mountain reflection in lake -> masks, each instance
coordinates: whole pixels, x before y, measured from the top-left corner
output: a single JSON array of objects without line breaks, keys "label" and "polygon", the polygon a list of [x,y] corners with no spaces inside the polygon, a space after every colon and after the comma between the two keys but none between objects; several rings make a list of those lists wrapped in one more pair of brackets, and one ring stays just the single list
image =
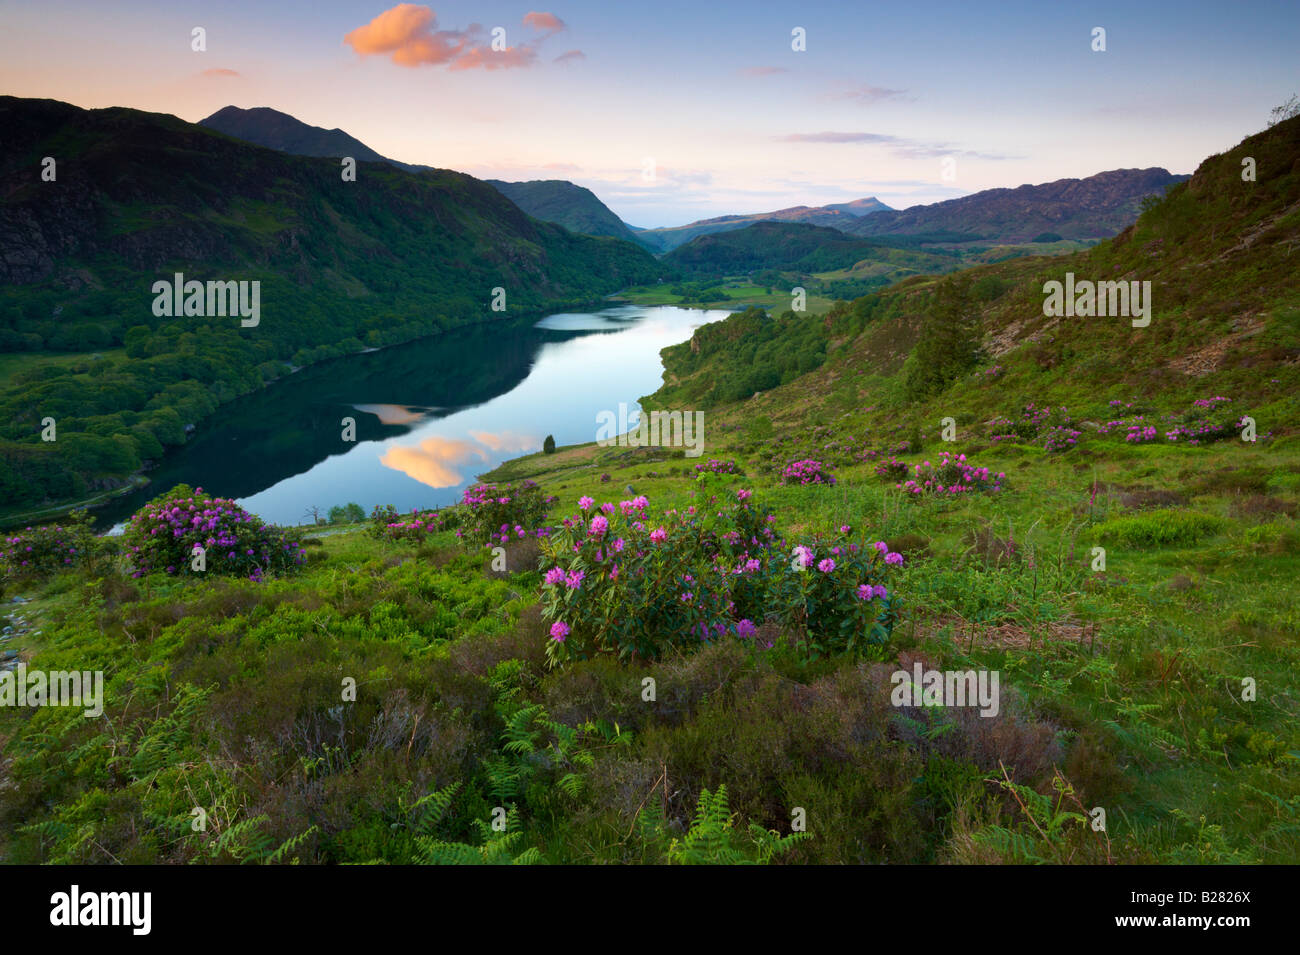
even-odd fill
[{"label": "mountain reflection in lake", "polygon": [[[665,307],[620,306],[592,313],[562,313],[524,324],[494,323],[316,365],[218,410],[164,465],[149,473],[152,485],[96,511],[101,524],[122,521],[149,499],[182,482],[230,498],[265,519],[280,524],[304,523],[310,510],[356,501],[368,512],[376,505],[393,504],[401,511],[456,502],[475,477],[509,458],[539,450],[548,433],[561,445],[595,441],[597,412],[617,409],[620,401],[635,409],[638,397],[658,389],[662,379],[661,348],[689,339],[694,326],[724,318],[730,313]],[[356,419],[356,442],[343,441],[344,417]]]}]

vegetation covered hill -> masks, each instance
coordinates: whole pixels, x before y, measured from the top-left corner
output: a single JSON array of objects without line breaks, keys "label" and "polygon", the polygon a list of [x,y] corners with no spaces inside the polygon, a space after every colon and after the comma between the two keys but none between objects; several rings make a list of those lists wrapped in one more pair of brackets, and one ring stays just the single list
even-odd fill
[{"label": "vegetation covered hill", "polygon": [[624,223],[588,189],[563,180],[539,180],[520,182],[507,182],[499,180],[486,180],[534,218],[556,223],[574,232],[582,234],[614,237],[642,244],[640,233],[634,232]]},{"label": "vegetation covered hill", "polygon": [[[414,175],[379,163],[360,163],[356,181],[344,181],[337,160],[289,155],[240,142],[172,117],[125,109],[83,110],[56,101],[1,98],[0,107],[6,134],[0,169],[10,186],[0,202],[0,242],[8,252],[0,262],[0,349],[36,356],[49,352],[83,352],[75,361],[14,366],[0,388],[0,499],[10,506],[73,498],[122,482],[146,461],[157,460],[218,405],[310,361],[404,341],[452,327],[553,307],[588,303],[630,283],[652,281],[659,269],[649,254],[630,243],[575,234],[529,217],[491,186],[459,173],[436,169]],[[152,285],[178,273],[190,281],[260,281],[260,322],[243,328],[239,317],[157,316]],[[58,440],[42,441],[43,419],[55,419]],[[505,313],[491,310],[495,287],[505,290]],[[53,181],[42,180],[43,157],[55,160]]]}]

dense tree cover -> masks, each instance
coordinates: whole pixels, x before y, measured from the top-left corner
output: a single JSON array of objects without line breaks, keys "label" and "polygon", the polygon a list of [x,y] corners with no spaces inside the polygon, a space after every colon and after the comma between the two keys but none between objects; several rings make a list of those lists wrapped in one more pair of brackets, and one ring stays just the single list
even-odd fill
[{"label": "dense tree cover", "polygon": [[665,408],[678,401],[702,402],[710,404],[739,400],[789,381],[820,366],[825,360],[827,338],[823,319],[787,311],[779,318],[771,318],[763,309],[752,307],[721,321],[700,326],[691,341],[666,348],[663,353],[666,368],[672,376],[683,381],[679,389],[663,389],[653,397],[652,407]]},{"label": "dense tree cover", "polygon": [[683,275],[720,276],[775,270],[795,270],[807,272],[822,272],[849,268],[864,260],[879,261],[913,272],[939,272],[954,269],[958,264],[956,254],[916,250],[914,242],[894,243],[892,239],[866,239],[853,237],[831,228],[789,222],[761,222],[745,228],[700,236],[667,254],[663,261],[666,267]]},{"label": "dense tree cover", "polygon": [[[124,354],[24,365],[0,386],[0,494],[10,506],[68,498],[121,479],[185,440],[185,427],[297,366],[487,320],[584,304],[631,283],[653,281],[661,272],[649,253],[625,241],[580,235],[531,219],[493,188],[471,177],[444,170],[410,173],[382,164],[360,164],[356,182],[343,181],[335,160],[294,156],[257,148],[166,116],[121,109],[86,111],[60,103],[0,97],[0,117],[10,134],[0,158],[0,175],[19,184],[0,201],[0,233],[17,237],[25,252],[0,263],[0,352],[83,352],[122,347]],[[189,280],[260,281],[260,321],[243,328],[238,317],[155,316],[152,284],[180,272]],[[35,156],[58,156],[57,181],[42,184]],[[41,441],[42,420],[55,418],[57,440]],[[492,310],[495,288],[503,290],[505,313]]]}]

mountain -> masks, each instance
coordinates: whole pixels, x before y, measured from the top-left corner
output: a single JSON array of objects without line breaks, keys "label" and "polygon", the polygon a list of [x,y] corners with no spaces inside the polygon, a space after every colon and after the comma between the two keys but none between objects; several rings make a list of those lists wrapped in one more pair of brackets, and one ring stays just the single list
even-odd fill
[{"label": "mountain", "polygon": [[844,230],[860,236],[903,235],[933,233],[961,233],[977,241],[1026,242],[1047,231],[1071,239],[1093,239],[1111,237],[1135,221],[1141,200],[1189,178],[1184,175],[1173,175],[1163,168],[1110,170],[1084,179],[1064,179],[1044,184],[985,190],[966,197],[900,210],[883,211],[854,221]]},{"label": "mountain", "polygon": [[623,222],[588,189],[564,180],[540,180],[517,182],[486,180],[527,213],[535,218],[561,225],[573,232],[590,235],[615,237],[640,244],[640,237]]},{"label": "mountain", "polygon": [[[343,181],[338,161],[266,149],[166,115],[121,108],[86,110],[54,101],[0,97],[0,127],[5,129],[0,174],[6,184],[0,206],[0,350],[39,352],[126,348],[83,371],[56,370],[14,374],[0,385],[0,499],[9,504],[71,497],[123,479],[185,437],[183,427],[294,367],[371,347],[403,342],[449,328],[591,302],[628,285],[655,280],[661,270],[648,252],[626,241],[581,235],[529,217],[496,189],[472,177],[445,169],[410,173],[379,162],[359,162],[356,181]],[[178,273],[195,282],[259,282],[258,324],[248,328],[236,317],[204,317],[203,296],[197,297],[198,314],[161,314],[152,286]],[[58,420],[57,442],[39,441],[40,420],[48,415]],[[55,157],[55,181],[41,180],[44,156]]]},{"label": "mountain", "polygon": [[847,232],[860,216],[891,210],[873,197],[827,206],[813,207],[802,205],[770,212],[741,215],[726,215],[698,221],[681,226],[641,230],[637,234],[646,244],[663,251],[670,251],[701,235],[743,228],[758,222],[773,221],[796,222],[831,227]]},{"label": "mountain", "polygon": [[795,222],[762,221],[732,230],[702,235],[666,254],[661,261],[666,268],[689,275],[720,276],[748,273],[766,269],[819,272],[847,269],[866,263],[876,264],[893,278],[924,272],[942,272],[957,268],[955,257],[895,247],[885,241],[857,238],[831,228]]},{"label": "mountain", "polygon": [[[228,106],[198,122],[202,126],[248,142],[297,155],[338,158],[350,155],[360,161],[384,162],[397,168],[413,172],[428,170],[434,167],[409,164],[385,157],[340,129],[328,130],[304,123],[292,116],[266,107],[247,109]],[[564,180],[543,180],[524,182],[486,181],[532,217],[560,225],[579,234],[614,237],[656,249],[656,244],[644,242],[589,190]]]},{"label": "mountain", "polygon": [[873,197],[869,197],[844,203],[829,204],[819,208],[832,212],[843,212],[858,217],[884,211],[892,211],[890,207]]},{"label": "mountain", "polygon": [[383,156],[340,129],[329,130],[307,124],[288,114],[266,107],[243,109],[231,105],[199,121],[199,125],[241,140],[296,155],[332,158],[352,157],[359,161],[384,162],[401,169],[415,171],[431,168],[403,163]]}]

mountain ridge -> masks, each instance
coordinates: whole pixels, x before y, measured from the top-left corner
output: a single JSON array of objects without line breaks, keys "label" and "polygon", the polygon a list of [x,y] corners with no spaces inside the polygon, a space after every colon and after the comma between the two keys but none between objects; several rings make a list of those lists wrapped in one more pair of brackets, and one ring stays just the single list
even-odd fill
[{"label": "mountain ridge", "polygon": [[1050,231],[1072,239],[1097,239],[1111,237],[1135,221],[1143,197],[1160,193],[1190,177],[1172,174],[1161,167],[1107,170],[1082,179],[1068,178],[1045,183],[982,190],[964,197],[886,212],[857,220],[845,230],[861,236],[901,235],[940,232],[971,233],[972,239],[1011,242],[1029,241],[1037,234]]}]

